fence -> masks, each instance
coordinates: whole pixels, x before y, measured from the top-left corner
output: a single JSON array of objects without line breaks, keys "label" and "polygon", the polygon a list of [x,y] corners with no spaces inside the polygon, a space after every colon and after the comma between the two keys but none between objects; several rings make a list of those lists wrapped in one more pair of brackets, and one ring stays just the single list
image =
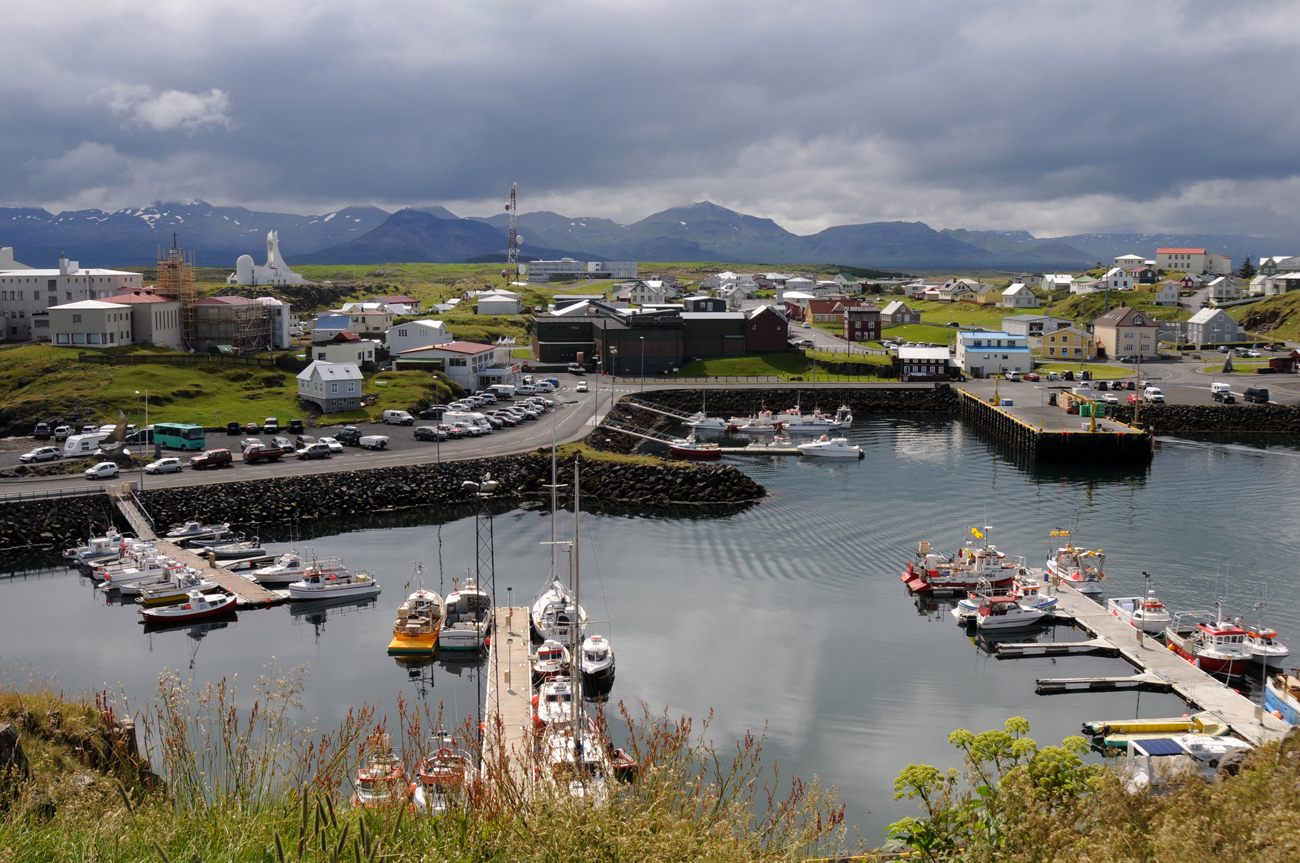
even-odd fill
[{"label": "fence", "polygon": [[49,498],[71,497],[103,494],[107,493],[107,488],[102,486],[95,487],[64,489],[48,489],[24,492],[0,493],[0,502],[11,502]]},{"label": "fence", "polygon": [[161,355],[149,354],[127,355],[110,355],[88,354],[83,352],[78,355],[78,362],[112,365],[159,364],[174,365],[197,365],[205,363],[216,363],[236,365],[255,366],[266,368],[280,368],[274,360],[261,357],[250,357],[204,354],[182,355]]}]

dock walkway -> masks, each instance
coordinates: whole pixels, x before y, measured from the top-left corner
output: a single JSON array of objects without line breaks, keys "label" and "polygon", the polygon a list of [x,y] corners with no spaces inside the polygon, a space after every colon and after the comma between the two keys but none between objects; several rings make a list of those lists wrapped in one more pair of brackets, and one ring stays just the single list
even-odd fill
[{"label": "dock walkway", "polygon": [[1061,584],[1055,589],[1059,600],[1056,609],[1056,616],[1074,620],[1094,637],[1106,639],[1119,650],[1119,655],[1141,670],[1167,683],[1177,695],[1190,704],[1209,712],[1243,738],[1254,744],[1280,739],[1290,727],[1228,686],[1181,658],[1162,643],[1110,614],[1101,606],[1068,585]]},{"label": "dock walkway", "polygon": [[497,740],[494,729],[498,718],[501,724],[500,744],[505,753],[484,752],[485,758],[496,760],[503,754],[519,787],[530,789],[532,772],[529,768],[532,762],[530,723],[531,717],[532,682],[528,659],[531,649],[529,611],[525,606],[496,607],[487,687],[487,708],[488,746],[494,746]]}]

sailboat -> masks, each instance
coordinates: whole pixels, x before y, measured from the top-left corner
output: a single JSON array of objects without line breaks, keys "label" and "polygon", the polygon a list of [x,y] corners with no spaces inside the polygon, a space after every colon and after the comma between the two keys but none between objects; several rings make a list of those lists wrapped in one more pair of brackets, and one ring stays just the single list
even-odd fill
[{"label": "sailboat", "polygon": [[[554,640],[563,643],[569,642],[571,633],[578,634],[585,630],[587,615],[568,588],[559,577],[556,562],[556,550],[559,544],[556,539],[557,495],[558,486],[555,447],[553,442],[552,455],[551,511],[552,515],[551,563],[550,581],[536,597],[530,610],[530,621],[534,638],[538,641]],[[575,460],[575,480],[576,484],[577,464]]]}]

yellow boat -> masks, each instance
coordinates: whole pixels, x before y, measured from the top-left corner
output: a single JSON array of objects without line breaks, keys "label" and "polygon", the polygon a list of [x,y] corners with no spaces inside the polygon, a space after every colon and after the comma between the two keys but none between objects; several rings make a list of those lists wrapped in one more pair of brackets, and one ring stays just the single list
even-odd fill
[{"label": "yellow boat", "polygon": [[398,609],[398,615],[394,625],[394,634],[387,649],[390,656],[431,656],[436,652],[438,645],[438,635],[445,618],[445,603],[437,593],[421,588],[412,593]]},{"label": "yellow boat", "polygon": [[1123,747],[1131,740],[1153,739],[1166,737],[1172,734],[1184,734],[1193,733],[1221,737],[1229,732],[1229,728],[1207,713],[1179,717],[1151,719],[1136,719],[1086,722],[1083,726],[1084,735],[1100,739],[1107,746]]}]

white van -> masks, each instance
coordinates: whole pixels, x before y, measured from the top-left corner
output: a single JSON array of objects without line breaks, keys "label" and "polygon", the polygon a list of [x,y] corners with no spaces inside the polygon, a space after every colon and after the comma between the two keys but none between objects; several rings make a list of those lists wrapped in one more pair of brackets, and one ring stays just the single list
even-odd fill
[{"label": "white van", "polygon": [[446,411],[441,421],[454,426],[459,425],[476,434],[489,434],[494,430],[493,426],[489,423],[483,413],[470,411]]},{"label": "white van", "polygon": [[1143,396],[1146,401],[1150,403],[1161,404],[1165,403],[1165,397],[1162,391],[1159,387],[1149,386],[1143,390]]},{"label": "white van", "polygon": [[99,444],[109,436],[105,431],[96,433],[71,435],[64,442],[63,453],[65,457],[94,454],[99,448]]},{"label": "white van", "polygon": [[384,424],[414,425],[415,419],[411,414],[403,410],[385,410],[383,413],[383,420]]},{"label": "white van", "polygon": [[498,400],[510,400],[514,398],[515,392],[515,386],[503,384],[491,385],[488,389],[495,395]]}]

